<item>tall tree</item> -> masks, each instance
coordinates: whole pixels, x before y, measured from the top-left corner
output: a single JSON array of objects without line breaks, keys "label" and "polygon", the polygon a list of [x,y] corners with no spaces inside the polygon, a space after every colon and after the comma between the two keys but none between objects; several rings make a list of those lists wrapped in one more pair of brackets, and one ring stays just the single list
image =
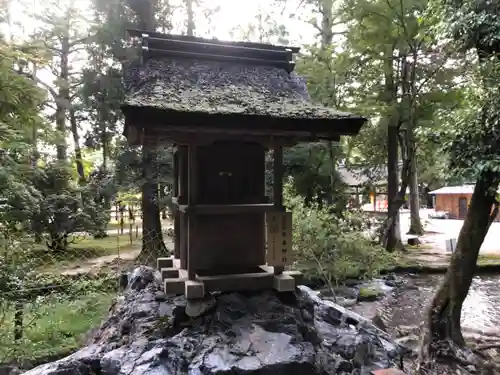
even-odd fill
[{"label": "tall tree", "polygon": [[[387,249],[391,250],[401,245],[399,225],[399,210],[405,201],[406,190],[408,186],[413,190],[411,202],[412,212],[412,232],[421,233],[421,226],[419,214],[417,168],[417,131],[426,123],[434,108],[428,103],[446,100],[448,92],[447,83],[452,81],[453,76],[441,73],[449,70],[443,68],[445,63],[449,61],[450,53],[438,39],[432,37],[433,19],[427,16],[427,0],[381,1],[370,1],[354,2],[347,0],[342,8],[343,18],[348,26],[345,34],[346,40],[344,47],[353,63],[349,67],[350,76],[355,89],[351,91],[355,103],[353,107],[364,113],[379,117],[378,126],[385,128],[386,136],[381,149],[387,149],[388,199],[389,203],[387,219],[382,230],[382,242]],[[373,128],[369,125],[356,141],[363,145],[373,143]],[[366,154],[366,159],[372,158],[370,154]],[[369,135],[372,140],[368,139],[365,134]]]},{"label": "tall tree", "polygon": [[[95,0],[93,3],[95,12],[96,38],[89,50],[92,57],[85,71],[86,91],[83,95],[87,104],[87,111],[96,125],[96,130],[87,134],[87,145],[102,148],[106,161],[109,155],[114,155],[117,179],[121,186],[126,185],[129,190],[138,180],[142,194],[143,235],[142,250],[137,261],[148,263],[154,262],[158,256],[164,255],[166,251],[161,228],[158,187],[160,171],[162,171],[158,154],[159,150],[143,144],[141,152],[125,146],[120,138],[115,138],[115,148],[112,153],[107,151],[112,135],[118,129],[117,122],[121,122],[119,107],[123,93],[118,77],[131,61],[138,58],[137,53],[127,42],[126,28],[132,28],[168,32],[172,30],[172,16],[174,8],[169,0],[133,0],[113,2]],[[137,175],[138,179],[126,178]]]},{"label": "tall tree", "polygon": [[85,21],[81,14],[81,10],[77,8],[76,4],[73,0],[61,1],[43,0],[43,12],[31,15],[36,20],[41,22],[41,28],[35,32],[34,38],[41,43],[46,55],[50,57],[49,69],[55,79],[53,83],[44,81],[33,75],[37,82],[47,89],[54,103],[54,119],[58,134],[57,141],[57,157],[59,161],[67,162],[67,119],[70,118],[72,131],[76,149],[76,160],[79,172],[83,170],[81,155],[79,148],[79,136],[72,107],[80,81],[79,72],[72,69],[80,51],[84,49],[84,44],[88,39],[88,32]]},{"label": "tall tree", "polygon": [[3,229],[16,231],[19,226],[29,226],[33,213],[38,210],[39,192],[33,187],[31,180],[36,171],[31,161],[35,144],[37,132],[46,129],[46,123],[40,113],[45,96],[43,91],[19,69],[20,63],[35,59],[35,55],[28,55],[22,51],[21,46],[17,46],[7,42],[0,33],[0,92],[2,96],[2,103],[0,107],[0,165],[0,189],[4,206],[0,212],[0,219]]},{"label": "tall tree", "polygon": [[[343,32],[337,29],[341,22],[337,14],[338,8],[336,2],[329,0],[309,0],[299,3],[300,14],[311,14],[313,17],[298,17],[311,25],[317,32],[317,41],[311,45],[304,46],[303,52],[299,57],[296,71],[305,78],[312,101],[323,105],[345,110],[347,103],[345,93],[345,71],[338,69],[342,63],[342,58],[338,59],[336,50],[339,45],[339,40],[333,39]],[[293,175],[297,191],[305,195],[307,203],[315,196],[328,204],[336,206],[341,202],[345,202],[343,194],[338,193],[344,188],[337,168],[344,155],[341,145],[330,142],[319,142],[305,144],[289,149],[285,154],[285,162],[288,166],[287,171]],[[309,173],[303,173],[302,168],[296,168],[301,164],[309,168]],[[272,30],[276,33],[286,28],[282,27]],[[287,5],[287,1],[277,1],[278,4]]]},{"label": "tall tree", "polygon": [[[158,161],[158,153],[156,149],[152,149],[150,144],[142,144],[142,196],[143,236],[142,249],[137,261],[145,263],[154,263],[159,256],[165,255],[167,250],[165,245],[163,239],[160,217],[158,183],[158,174],[159,170]],[[157,27],[157,24],[154,13],[155,5],[154,0],[128,0],[128,5],[134,12],[137,16],[139,23],[141,29],[155,31]]]},{"label": "tall tree", "polygon": [[194,36],[195,32],[195,21],[194,10],[195,12],[194,6],[195,0],[183,0],[186,11],[187,16],[186,19],[186,34],[189,36]]},{"label": "tall tree", "polygon": [[476,179],[475,186],[466,217],[458,237],[456,248],[445,276],[429,306],[422,334],[420,357],[421,364],[429,364],[435,354],[453,355],[463,362],[468,360],[463,349],[465,342],[461,330],[461,310],[472,281],[480,248],[491,224],[498,214],[499,203],[497,190],[500,182],[500,165],[498,161],[500,154],[500,60],[500,22],[498,18],[500,7],[499,2],[485,1],[451,0],[435,5],[434,11],[440,15],[447,32],[462,49],[475,51],[477,55],[477,73],[475,81],[480,83],[466,101],[468,109],[452,129],[452,141],[449,146],[450,156],[450,166],[463,175],[467,175]]}]

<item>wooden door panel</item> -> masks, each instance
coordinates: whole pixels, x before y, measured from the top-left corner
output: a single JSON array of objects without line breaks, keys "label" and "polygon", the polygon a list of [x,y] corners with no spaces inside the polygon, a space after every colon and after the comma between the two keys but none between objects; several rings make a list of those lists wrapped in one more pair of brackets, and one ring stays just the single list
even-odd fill
[{"label": "wooden door panel", "polygon": [[259,203],[260,199],[264,196],[265,152],[263,147],[257,144],[239,143],[217,143],[202,148],[199,153],[201,203],[214,204]]}]

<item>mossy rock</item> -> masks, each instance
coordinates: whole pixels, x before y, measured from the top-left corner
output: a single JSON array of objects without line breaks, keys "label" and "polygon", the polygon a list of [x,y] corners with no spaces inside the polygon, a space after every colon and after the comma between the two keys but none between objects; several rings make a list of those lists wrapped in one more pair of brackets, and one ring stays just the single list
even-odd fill
[{"label": "mossy rock", "polygon": [[370,286],[368,287],[361,287],[359,290],[358,298],[358,302],[370,302],[375,301],[384,296],[384,292],[378,288],[374,286]]}]

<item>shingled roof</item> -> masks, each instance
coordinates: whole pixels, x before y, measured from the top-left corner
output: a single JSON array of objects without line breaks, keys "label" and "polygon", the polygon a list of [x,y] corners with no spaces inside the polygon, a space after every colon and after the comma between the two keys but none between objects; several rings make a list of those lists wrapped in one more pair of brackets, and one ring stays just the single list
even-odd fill
[{"label": "shingled roof", "polygon": [[[328,121],[329,126],[342,125],[337,134],[357,134],[365,119],[361,117],[315,104],[311,102],[304,79],[292,71],[294,64],[286,60],[297,49],[279,50],[280,47],[270,46],[270,50],[250,48],[250,53],[260,53],[260,57],[267,54],[273,59],[268,61],[262,58],[248,58],[244,55],[230,56],[231,52],[219,52],[225,48],[245,49],[233,43],[229,46],[213,45],[209,39],[199,45],[204,48],[228,56],[221,56],[198,51],[189,51],[190,45],[181,45],[185,43],[194,45],[200,42],[180,40],[160,39],[157,34],[151,39],[157,43],[171,43],[168,48],[179,49],[174,51],[145,47],[143,41],[143,58],[132,63],[124,72],[125,100],[122,108],[125,113],[134,109],[148,109],[181,113],[194,113],[199,114],[262,117],[281,120],[311,120]],[[143,34],[144,39],[150,37]]]},{"label": "shingled roof", "polygon": [[210,114],[230,114],[253,115],[287,118],[349,119],[357,116],[311,103],[305,81],[295,73],[287,73],[285,70],[273,67],[240,64],[212,61],[199,61],[187,59],[163,58],[148,60],[144,66],[137,62],[125,72],[124,79],[126,94],[125,105],[135,107],[147,107],[186,112],[200,112]]}]

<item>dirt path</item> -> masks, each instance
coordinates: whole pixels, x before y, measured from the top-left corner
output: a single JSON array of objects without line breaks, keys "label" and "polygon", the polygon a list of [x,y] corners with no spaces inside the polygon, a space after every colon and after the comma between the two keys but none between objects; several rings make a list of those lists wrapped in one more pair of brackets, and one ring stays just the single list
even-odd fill
[{"label": "dirt path", "polygon": [[75,275],[85,273],[96,273],[105,268],[115,269],[118,271],[127,265],[134,262],[141,250],[140,246],[137,247],[120,252],[120,253],[88,259],[82,262],[67,265],[62,267],[61,274],[66,275]]},{"label": "dirt path", "polygon": [[[133,264],[141,250],[141,246],[139,245],[119,251],[115,254],[91,258],[76,262],[72,262],[66,265],[62,265],[54,272],[58,272],[64,275],[76,275],[86,273],[96,273],[104,269],[108,269],[112,272],[119,272],[124,269]],[[173,243],[170,237],[165,236],[164,239],[165,244],[169,249],[173,249]]]},{"label": "dirt path", "polygon": [[447,267],[449,263],[451,255],[444,253],[440,251],[436,251],[435,249],[418,248],[416,249],[411,249],[409,253],[406,257],[410,263],[414,263],[421,266],[430,267],[436,267],[438,268],[443,267]]}]

